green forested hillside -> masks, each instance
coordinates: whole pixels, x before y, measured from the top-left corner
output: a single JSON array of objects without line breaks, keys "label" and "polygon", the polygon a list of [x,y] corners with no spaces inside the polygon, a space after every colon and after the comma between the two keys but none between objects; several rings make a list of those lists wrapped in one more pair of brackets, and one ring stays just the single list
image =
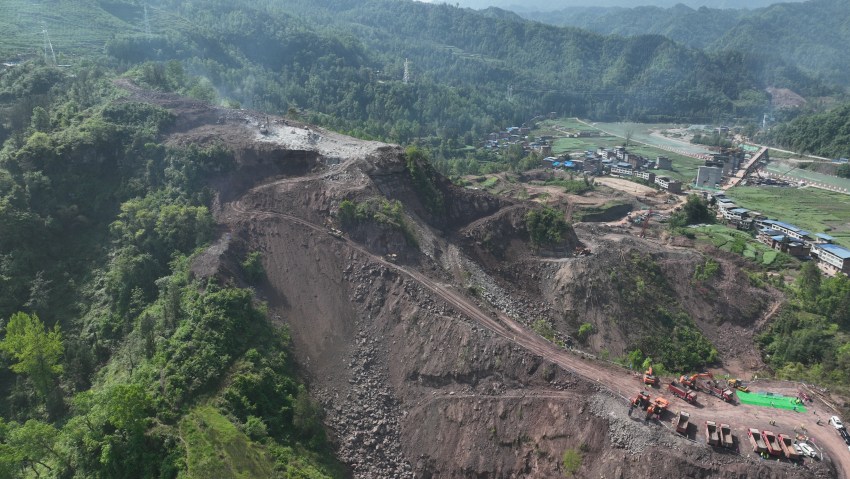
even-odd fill
[{"label": "green forested hillside", "polygon": [[850,157],[850,104],[845,104],[826,112],[799,117],[789,123],[780,125],[773,129],[770,133],[771,140],[780,145],[795,151],[833,158]]},{"label": "green forested hillside", "polygon": [[[221,477],[228,470],[232,477],[341,477],[343,473],[326,444],[316,408],[297,378],[287,352],[290,344],[286,330],[271,323],[251,290],[213,281],[199,283],[188,276],[189,257],[212,238],[213,219],[208,209],[207,179],[233,168],[232,153],[220,148],[168,148],[160,145],[160,132],[174,121],[170,113],[155,106],[122,100],[111,82],[115,73],[92,63],[62,70],[31,62],[0,72],[0,101],[4,146],[0,154],[0,460],[0,477],[107,478]],[[196,86],[172,63],[169,77],[187,79],[172,86],[184,92]]]},{"label": "green forested hillside", "polygon": [[[406,142],[412,138],[432,135],[463,140],[465,144],[496,126],[520,122],[544,111],[604,119],[712,121],[732,117],[758,117],[768,105],[762,91],[767,85],[784,86],[806,94],[821,95],[832,91],[792,68],[762,60],[759,56],[728,53],[709,55],[653,35],[630,38],[605,37],[582,30],[558,28],[525,21],[513,16],[408,1],[269,1],[240,4],[218,0],[196,2],[115,0],[109,3],[86,0],[77,10],[89,9],[109,35],[103,46],[110,59],[128,66],[143,61],[181,60],[191,74],[204,78],[210,88],[244,106],[279,112],[305,108],[310,120],[362,136]],[[411,85],[402,83],[405,58],[411,60]],[[15,39],[0,43],[0,51],[14,51]],[[60,53],[76,43],[53,42]],[[69,2],[59,2],[59,8],[68,8]]]},{"label": "green forested hillside", "polygon": [[847,75],[850,65],[844,47],[850,40],[850,26],[846,21],[850,13],[850,3],[843,0],[809,0],[805,2],[781,3],[755,10],[692,8],[680,4],[670,8],[648,7],[622,8],[571,8],[556,12],[524,14],[528,18],[552,24],[585,28],[599,33],[632,36],[650,33],[659,34],[686,45],[714,52],[729,51],[740,51],[774,61],[779,61],[846,87],[850,82]]}]

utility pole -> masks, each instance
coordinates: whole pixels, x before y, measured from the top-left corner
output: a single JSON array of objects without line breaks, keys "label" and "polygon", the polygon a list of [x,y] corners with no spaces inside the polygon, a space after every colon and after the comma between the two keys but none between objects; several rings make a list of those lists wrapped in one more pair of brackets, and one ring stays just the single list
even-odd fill
[{"label": "utility pole", "polygon": [[56,65],[56,58],[54,50],[47,31],[46,26],[43,26],[43,32],[42,30],[44,41],[44,50],[45,62],[54,66]]},{"label": "utility pole", "polygon": [[144,26],[146,35],[149,39],[151,36],[151,29],[148,14],[147,6],[145,3],[144,8]]},{"label": "utility pole", "polygon": [[404,68],[403,81],[406,85],[410,83],[410,67],[411,63],[406,57],[404,64]]}]

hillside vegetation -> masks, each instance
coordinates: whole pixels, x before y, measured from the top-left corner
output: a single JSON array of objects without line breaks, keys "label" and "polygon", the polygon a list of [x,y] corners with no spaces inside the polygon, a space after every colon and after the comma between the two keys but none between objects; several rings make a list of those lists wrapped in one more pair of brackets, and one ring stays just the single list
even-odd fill
[{"label": "hillside vegetation", "polygon": [[110,72],[92,65],[66,71],[31,63],[0,73],[0,97],[9,120],[4,126],[7,139],[0,155],[0,341],[0,477],[340,477],[342,472],[326,445],[318,409],[298,379],[288,355],[289,339],[286,329],[270,322],[252,291],[233,284],[192,280],[188,270],[192,254],[211,240],[213,224],[206,181],[233,168],[232,154],[221,148],[169,148],[160,144],[162,131],[173,123],[172,115],[159,107],[117,99]]},{"label": "hillside vegetation", "polygon": [[693,8],[680,4],[669,8],[651,7],[619,8],[570,8],[555,12],[523,14],[529,18],[552,24],[585,28],[599,33],[632,36],[648,34],[659,34],[683,44],[713,52],[736,51],[786,63],[806,72],[845,86],[849,85],[846,73],[850,67],[843,48],[850,40],[850,29],[845,20],[850,13],[850,4],[842,0],[809,0],[804,2],[780,3],[753,10],[729,8]]}]

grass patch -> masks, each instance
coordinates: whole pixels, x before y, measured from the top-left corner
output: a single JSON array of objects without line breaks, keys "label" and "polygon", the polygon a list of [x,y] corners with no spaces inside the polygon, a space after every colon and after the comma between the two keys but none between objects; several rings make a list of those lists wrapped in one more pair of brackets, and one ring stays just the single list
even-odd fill
[{"label": "grass patch", "polygon": [[739,206],[760,212],[772,218],[795,225],[813,233],[826,232],[836,238],[836,242],[850,248],[850,195],[812,188],[744,187],[737,187],[726,192]]},{"label": "grass patch", "polygon": [[186,448],[187,478],[199,478],[244,479],[274,476],[274,461],[263,446],[252,441],[216,409],[210,406],[199,406],[186,415],[180,423],[180,435]]},{"label": "grass patch", "polygon": [[788,255],[778,252],[759,242],[748,233],[736,230],[720,225],[710,225],[691,230],[695,235],[697,240],[708,242],[721,250],[736,253],[754,262],[778,268],[794,260]]},{"label": "grass patch", "polygon": [[565,477],[571,477],[581,468],[583,460],[583,455],[581,451],[573,448],[565,450],[565,451],[562,457],[562,464]]}]

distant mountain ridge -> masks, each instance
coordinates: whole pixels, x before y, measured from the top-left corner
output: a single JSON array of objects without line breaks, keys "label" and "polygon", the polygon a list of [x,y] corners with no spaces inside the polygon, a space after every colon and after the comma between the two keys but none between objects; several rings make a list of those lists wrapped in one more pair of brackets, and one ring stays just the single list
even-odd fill
[{"label": "distant mountain ridge", "polygon": [[[670,7],[680,4],[695,8],[702,7],[732,9],[749,9],[760,8],[778,3],[782,0],[646,0],[642,1],[628,0],[530,0],[520,3],[516,0],[461,0],[454,2],[445,2],[451,4],[459,3],[460,6],[478,9],[482,9],[494,6],[515,11],[554,11],[565,8],[595,6],[600,7],[634,7],[641,6]],[[426,0],[430,3],[444,3],[438,0]]]},{"label": "distant mountain ridge", "polygon": [[844,47],[850,43],[850,3],[845,0],[810,0],[805,2],[776,4],[754,10],[703,8],[695,9],[682,4],[667,8],[652,6],[629,8],[574,7],[552,12],[519,12],[522,17],[550,24],[583,28],[599,33],[632,36],[646,34],[659,34],[683,44],[713,52],[735,50],[781,60],[838,84],[850,86],[850,60]]}]

